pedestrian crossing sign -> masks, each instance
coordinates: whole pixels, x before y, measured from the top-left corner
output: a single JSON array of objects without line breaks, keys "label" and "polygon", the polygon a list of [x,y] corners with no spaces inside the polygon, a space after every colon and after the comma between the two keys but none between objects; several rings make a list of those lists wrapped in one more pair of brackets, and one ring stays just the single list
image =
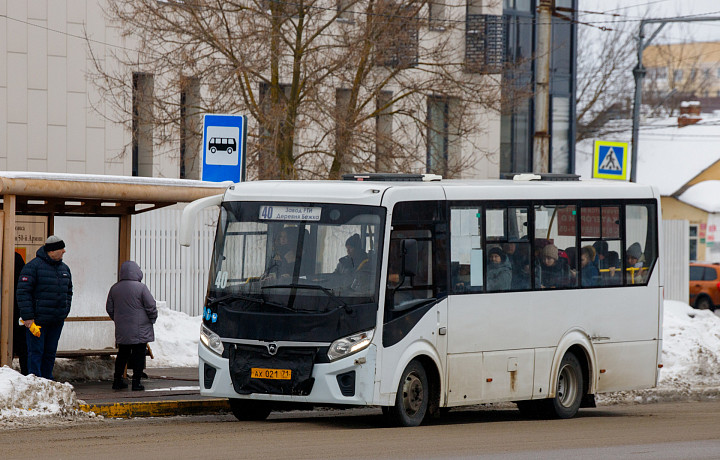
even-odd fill
[{"label": "pedestrian crossing sign", "polygon": [[622,180],[627,180],[628,162],[627,163],[628,151],[628,143],[624,142],[612,142],[596,140],[594,143],[593,168],[592,177],[596,178]]}]

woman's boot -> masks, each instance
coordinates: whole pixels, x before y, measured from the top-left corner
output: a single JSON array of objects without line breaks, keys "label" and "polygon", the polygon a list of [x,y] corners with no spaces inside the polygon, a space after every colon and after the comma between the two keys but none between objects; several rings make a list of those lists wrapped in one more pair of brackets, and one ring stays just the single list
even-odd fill
[{"label": "woman's boot", "polygon": [[143,391],[146,389],[145,388],[141,383],[140,379],[137,379],[133,378],[132,385],[132,391]]},{"label": "woman's boot", "polygon": [[114,381],[112,387],[112,389],[117,390],[127,389],[128,387],[128,383],[122,378],[122,374],[118,375],[119,374],[115,374]]}]

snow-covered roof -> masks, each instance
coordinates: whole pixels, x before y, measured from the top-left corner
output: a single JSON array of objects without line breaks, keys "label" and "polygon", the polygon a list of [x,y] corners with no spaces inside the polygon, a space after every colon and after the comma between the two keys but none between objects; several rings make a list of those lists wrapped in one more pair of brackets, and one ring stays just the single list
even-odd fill
[{"label": "snow-covered roof", "polygon": [[720,197],[720,180],[710,180],[701,182],[690,187],[682,194],[677,198],[681,201],[711,213],[716,213],[720,212],[720,200],[717,198]]},{"label": "snow-covered roof", "polygon": [[[710,114],[702,114],[703,120],[695,124],[680,128],[675,118],[654,119],[643,122],[640,130],[637,175],[637,182],[657,186],[662,196],[668,196],[673,194],[694,177],[720,159],[720,117]],[[579,142],[576,147],[576,174],[589,179],[592,175],[593,139],[589,139]],[[603,137],[603,141],[631,142],[631,125],[628,119],[617,134]],[[628,161],[630,161],[630,152],[628,152]]]}]

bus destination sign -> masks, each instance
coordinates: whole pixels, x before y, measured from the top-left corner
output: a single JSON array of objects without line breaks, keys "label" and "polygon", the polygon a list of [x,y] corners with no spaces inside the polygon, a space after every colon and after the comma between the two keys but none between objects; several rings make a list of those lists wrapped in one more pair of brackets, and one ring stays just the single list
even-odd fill
[{"label": "bus destination sign", "polygon": [[261,220],[292,221],[320,221],[322,207],[288,206],[261,206],[259,218]]}]

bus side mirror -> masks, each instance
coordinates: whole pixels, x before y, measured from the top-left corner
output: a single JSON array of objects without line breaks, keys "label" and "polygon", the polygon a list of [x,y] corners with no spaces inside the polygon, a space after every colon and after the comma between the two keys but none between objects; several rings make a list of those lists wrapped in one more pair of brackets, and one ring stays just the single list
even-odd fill
[{"label": "bus side mirror", "polygon": [[418,263],[418,254],[417,241],[414,239],[402,239],[402,270],[401,275],[411,277],[416,275]]},{"label": "bus side mirror", "polygon": [[219,206],[222,204],[223,194],[207,197],[196,200],[188,204],[184,209],[181,218],[180,229],[178,235],[178,241],[181,246],[189,246],[193,238],[193,233],[195,226],[195,222],[200,212],[207,207],[215,206]]}]

